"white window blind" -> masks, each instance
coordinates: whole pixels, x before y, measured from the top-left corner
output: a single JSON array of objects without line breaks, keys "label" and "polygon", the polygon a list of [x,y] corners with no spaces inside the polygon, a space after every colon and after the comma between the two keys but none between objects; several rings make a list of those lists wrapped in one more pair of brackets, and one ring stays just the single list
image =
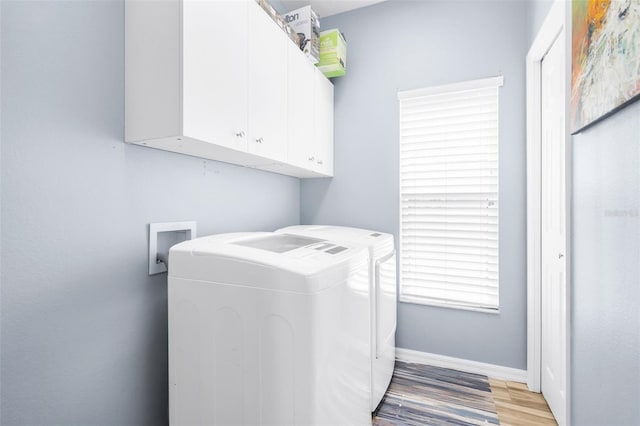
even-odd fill
[{"label": "white window blind", "polygon": [[499,296],[498,255],[498,91],[502,83],[502,76],[425,89],[399,92],[400,112],[400,193],[401,197],[400,256],[400,297],[402,301],[477,309],[498,309]]}]

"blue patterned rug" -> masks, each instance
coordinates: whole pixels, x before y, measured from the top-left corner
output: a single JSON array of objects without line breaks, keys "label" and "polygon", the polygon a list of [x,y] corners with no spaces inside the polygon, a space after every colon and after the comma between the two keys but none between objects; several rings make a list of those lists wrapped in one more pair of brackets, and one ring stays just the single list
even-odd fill
[{"label": "blue patterned rug", "polygon": [[454,370],[418,364],[405,363],[397,361],[393,377],[388,390],[373,418],[373,426],[390,426],[457,425],[461,426],[472,425],[499,425],[490,385],[486,376],[461,372]]}]

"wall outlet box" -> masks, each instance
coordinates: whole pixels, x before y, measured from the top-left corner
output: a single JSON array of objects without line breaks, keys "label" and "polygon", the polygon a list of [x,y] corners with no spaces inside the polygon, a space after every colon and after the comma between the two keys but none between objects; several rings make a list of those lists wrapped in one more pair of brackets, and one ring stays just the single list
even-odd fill
[{"label": "wall outlet box", "polygon": [[169,252],[171,247],[178,243],[196,238],[196,221],[189,221],[187,222],[153,223],[149,224],[149,275],[154,275],[168,271]]},{"label": "wall outlet box", "polygon": [[317,12],[310,6],[305,6],[285,14],[285,20],[293,29],[298,35],[300,39],[299,48],[305,53],[312,63],[316,64],[319,60],[320,28],[319,18]]},{"label": "wall outlet box", "polygon": [[338,29],[330,29],[320,33],[320,50],[319,61],[317,64],[318,69],[327,77],[337,77],[346,75],[346,61],[347,45],[343,35]]}]

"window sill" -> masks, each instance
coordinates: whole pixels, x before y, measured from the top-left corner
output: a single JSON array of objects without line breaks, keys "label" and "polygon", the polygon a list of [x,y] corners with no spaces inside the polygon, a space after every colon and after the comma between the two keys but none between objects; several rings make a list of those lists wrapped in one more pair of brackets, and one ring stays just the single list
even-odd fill
[{"label": "window sill", "polygon": [[405,296],[400,296],[398,300],[402,303],[407,303],[438,307],[459,310],[463,310],[497,315],[501,313],[499,309],[495,309],[482,307],[478,307],[448,303],[433,301],[415,297]]}]

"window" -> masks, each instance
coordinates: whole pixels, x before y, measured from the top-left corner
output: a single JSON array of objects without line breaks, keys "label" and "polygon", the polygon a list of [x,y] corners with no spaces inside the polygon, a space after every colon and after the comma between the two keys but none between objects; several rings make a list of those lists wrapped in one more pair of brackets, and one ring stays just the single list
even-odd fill
[{"label": "window", "polygon": [[400,109],[400,301],[472,309],[497,311],[499,304],[498,245],[498,90],[503,82],[502,76],[491,78],[398,93]]}]

